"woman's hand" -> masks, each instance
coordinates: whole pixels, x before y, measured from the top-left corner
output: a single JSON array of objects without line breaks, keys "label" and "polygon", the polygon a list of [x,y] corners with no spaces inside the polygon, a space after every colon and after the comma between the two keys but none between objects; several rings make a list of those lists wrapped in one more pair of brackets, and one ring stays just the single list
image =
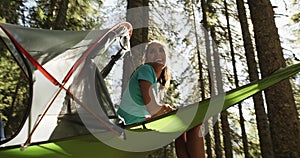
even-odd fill
[{"label": "woman's hand", "polygon": [[165,113],[172,111],[173,111],[176,109],[174,108],[168,104],[163,104],[162,107],[163,110],[164,108]]},{"label": "woman's hand", "polygon": [[145,104],[148,111],[151,115],[151,117],[155,117],[169,112],[175,110],[175,109],[168,104],[160,104],[156,101],[155,97],[155,93],[152,88],[152,84],[150,82],[143,80],[139,80],[140,85],[142,93],[142,96]]},{"label": "woman's hand", "polygon": [[168,104],[162,104],[161,108],[158,112],[153,115],[152,116],[152,117],[156,117],[163,114],[170,112],[175,110],[176,109],[172,107]]}]

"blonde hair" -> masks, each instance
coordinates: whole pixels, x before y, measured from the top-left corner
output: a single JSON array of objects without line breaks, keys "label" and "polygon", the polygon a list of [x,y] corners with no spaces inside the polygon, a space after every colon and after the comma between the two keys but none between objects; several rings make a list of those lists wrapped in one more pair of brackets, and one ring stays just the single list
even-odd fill
[{"label": "blonde hair", "polygon": [[[159,89],[162,90],[167,90],[169,88],[171,77],[171,73],[167,65],[167,61],[166,63],[166,66],[164,67],[160,76],[159,76],[157,81],[161,84],[160,85]],[[153,44],[158,44],[162,46],[163,46],[163,47],[165,51],[166,57],[168,58],[168,50],[165,44],[162,42],[155,40],[150,42],[149,42],[145,49],[145,51],[143,59],[144,60],[143,63],[145,62],[147,58],[147,54],[149,53],[149,47]],[[166,60],[168,61],[168,59]]]}]

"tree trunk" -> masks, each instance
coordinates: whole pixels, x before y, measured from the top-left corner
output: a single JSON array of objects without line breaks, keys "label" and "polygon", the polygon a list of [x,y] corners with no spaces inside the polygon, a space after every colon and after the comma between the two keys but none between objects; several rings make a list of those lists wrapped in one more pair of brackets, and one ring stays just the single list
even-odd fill
[{"label": "tree trunk", "polygon": [[[210,125],[208,121],[206,121],[205,124],[205,129],[207,130],[207,134],[205,136],[206,152],[208,158],[212,158],[212,145],[211,141],[210,128],[209,130],[210,126],[208,125]],[[203,27],[207,30],[207,20],[206,11],[206,9],[207,11],[206,6],[207,8],[205,0],[201,0],[202,15],[203,17],[202,21],[203,23]],[[205,40],[206,50],[209,50],[209,44],[208,35],[207,31],[204,31],[205,32],[204,37],[205,35]],[[201,87],[201,92],[202,94],[200,95],[205,95],[204,92],[205,92],[204,85],[204,84],[202,85],[201,83],[202,89]]]},{"label": "tree trunk", "polygon": [[[228,121],[228,113],[226,109],[225,111],[221,112],[221,118],[220,116],[221,124],[223,139],[224,148],[225,156],[227,158],[231,158],[233,157],[232,153],[232,149],[231,136],[230,129]],[[222,79],[219,55],[217,48],[214,42],[212,43],[213,47],[213,53],[215,76],[216,82],[217,94],[220,94],[224,92],[223,87],[223,83]],[[212,26],[211,29],[211,33],[212,39],[216,40],[215,34],[215,30]]]},{"label": "tree trunk", "polygon": [[130,42],[132,49],[131,48],[131,53],[132,54],[128,53],[124,56],[123,71],[122,93],[125,89],[127,85],[127,82],[135,68],[141,64],[142,62],[142,58],[144,53],[145,45],[147,44],[148,40],[148,35],[149,13],[149,0],[127,0],[127,12],[126,17],[128,22],[132,24],[133,30],[134,28],[133,33]]},{"label": "tree trunk", "polygon": [[60,3],[58,13],[56,17],[55,21],[53,25],[53,29],[56,30],[61,30],[65,29],[67,16],[67,12],[68,8],[69,0],[61,0]]},{"label": "tree trunk", "polygon": [[205,126],[205,130],[207,130],[207,132],[205,136],[206,151],[207,158],[212,158],[212,150],[211,137],[209,129],[210,127],[209,128],[209,123],[207,120],[204,124]]},{"label": "tree trunk", "polygon": [[[199,86],[201,94],[201,100],[205,100],[206,97],[205,92],[205,80],[203,76],[203,64],[201,58],[199,44],[200,44],[199,41],[197,27],[195,12],[194,6],[195,5],[191,4],[192,5],[192,9],[193,21],[195,32],[196,43],[197,57],[198,62],[199,76],[198,81],[200,86]],[[201,141],[201,144],[203,144],[203,146],[198,146],[199,150],[204,151],[205,151],[204,142],[203,136],[202,138],[198,138],[200,139],[196,141]],[[202,154],[205,155],[205,153]],[[198,127],[193,127],[196,128]],[[209,131],[208,128],[207,130]],[[209,152],[211,152],[210,150]]]},{"label": "tree trunk", "polygon": [[218,116],[214,116],[213,118],[214,120],[212,121],[216,123],[215,124],[213,128],[215,141],[215,150],[216,158],[222,158],[222,147],[220,137],[220,129],[219,125]]},{"label": "tree trunk", "polygon": [[[273,150],[271,138],[270,133],[269,124],[266,112],[265,113],[264,103],[261,91],[260,93],[257,94],[253,96],[255,112],[256,116],[257,125],[259,138],[260,142],[261,154],[263,158],[270,158],[274,157],[273,154]],[[253,48],[251,36],[249,31],[246,12],[243,0],[236,0],[238,12],[238,16],[240,21],[243,37],[243,39],[248,68],[249,76],[251,82],[259,79],[258,74],[257,68],[257,64],[255,59],[254,48]]]},{"label": "tree trunk", "polygon": [[[293,97],[291,85],[288,79],[287,79],[265,90],[266,99],[270,124],[271,135],[274,151],[274,157],[300,157],[300,129],[298,115],[296,108],[294,97]],[[256,46],[258,53],[259,63],[262,77],[266,77],[276,70],[281,67],[286,66],[277,29],[275,24],[273,8],[269,0],[251,0],[253,1],[248,1],[251,14],[251,18],[253,23],[255,36]]]},{"label": "tree trunk", "polygon": [[226,110],[221,113],[221,121],[223,136],[225,156],[227,158],[231,158],[233,157],[232,148],[231,137],[230,133],[230,129],[228,119],[228,112]]},{"label": "tree trunk", "polygon": [[[226,158],[232,158],[233,156],[232,150],[231,135],[230,128],[228,120],[228,113],[226,109],[225,111],[221,112],[221,124],[222,130],[223,140],[225,155]],[[214,42],[212,43],[214,52],[213,54],[214,62],[215,68],[214,66],[216,77],[216,83],[218,95],[224,92],[223,85],[221,70],[219,55],[217,48]],[[212,39],[216,40],[215,33],[215,29],[213,28],[211,28],[211,33]]]},{"label": "tree trunk", "polygon": [[[235,86],[238,87],[239,87],[239,82],[237,74],[236,62],[235,57],[234,51],[232,38],[231,34],[231,30],[229,21],[229,17],[227,4],[226,0],[224,0],[225,13],[227,25],[228,35],[230,46],[230,54],[231,54],[234,77]],[[249,158],[248,145],[247,135],[246,134],[244,120],[241,103],[238,104],[238,106],[240,119],[239,123],[240,122],[242,138],[243,148],[245,158]]]}]

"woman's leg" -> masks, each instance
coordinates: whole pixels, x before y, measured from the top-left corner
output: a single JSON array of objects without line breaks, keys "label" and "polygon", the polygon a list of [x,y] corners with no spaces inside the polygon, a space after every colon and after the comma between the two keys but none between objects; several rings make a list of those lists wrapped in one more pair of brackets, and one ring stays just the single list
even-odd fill
[{"label": "woman's leg", "polygon": [[191,158],[205,158],[204,140],[202,136],[201,126],[200,125],[193,128],[188,131],[187,132],[187,137],[186,135],[187,141],[188,154],[189,154]]},{"label": "woman's leg", "polygon": [[175,140],[175,147],[177,158],[189,158],[187,150],[186,141],[186,133],[185,131],[182,135]]}]

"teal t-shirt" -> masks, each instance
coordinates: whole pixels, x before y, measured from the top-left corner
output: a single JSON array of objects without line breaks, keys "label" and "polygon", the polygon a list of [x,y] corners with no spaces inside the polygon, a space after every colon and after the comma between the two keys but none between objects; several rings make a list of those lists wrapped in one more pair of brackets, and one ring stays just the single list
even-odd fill
[{"label": "teal t-shirt", "polygon": [[141,90],[139,82],[139,80],[144,80],[149,82],[152,83],[152,87],[157,95],[157,83],[156,76],[154,68],[150,65],[149,64],[145,64],[141,66],[134,72],[129,81],[127,87],[124,92],[120,105],[119,110],[118,108],[117,112],[124,120],[126,124],[130,124],[138,122],[145,121],[147,117],[151,116],[149,112],[148,112],[143,99]]}]

